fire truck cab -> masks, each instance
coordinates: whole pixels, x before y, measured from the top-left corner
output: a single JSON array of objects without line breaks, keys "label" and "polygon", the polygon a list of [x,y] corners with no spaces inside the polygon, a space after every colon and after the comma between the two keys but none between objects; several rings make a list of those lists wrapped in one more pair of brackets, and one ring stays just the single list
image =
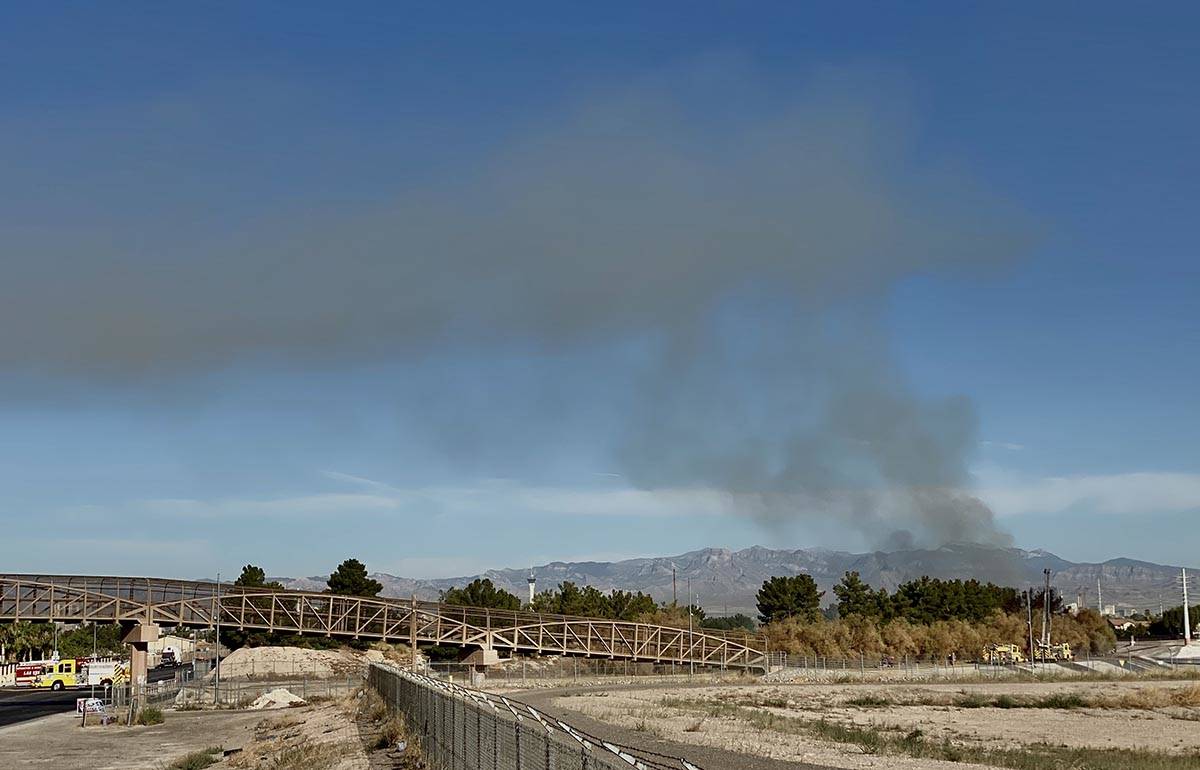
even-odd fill
[{"label": "fire truck cab", "polygon": [[77,687],[78,664],[75,659],[62,659],[64,660],[53,661],[43,666],[40,674],[32,681],[32,686],[36,688],[47,688],[57,691],[69,687]]}]

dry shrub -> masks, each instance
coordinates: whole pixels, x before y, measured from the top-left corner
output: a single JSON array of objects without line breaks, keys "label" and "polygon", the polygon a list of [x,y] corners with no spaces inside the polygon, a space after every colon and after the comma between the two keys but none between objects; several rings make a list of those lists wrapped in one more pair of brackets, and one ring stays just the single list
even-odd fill
[{"label": "dry shrub", "polygon": [[381,725],[380,734],[376,744],[376,748],[388,748],[394,746],[401,740],[406,739],[407,735],[407,730],[403,718],[397,714],[392,715]]},{"label": "dry shrub", "polygon": [[1104,708],[1142,710],[1151,710],[1172,706],[1188,708],[1200,707],[1200,685],[1191,685],[1186,687],[1176,688],[1146,686],[1099,700],[1097,705]]},{"label": "dry shrub", "polygon": [[[795,618],[774,622],[764,627],[771,649],[798,655],[832,658],[854,658],[864,655],[873,660],[885,654],[899,660],[907,657],[945,659],[951,655],[962,661],[975,660],[987,644],[1008,643],[1024,646],[1028,633],[1023,616],[997,612],[984,621],[975,624],[962,620],[944,620],[925,625],[915,624],[901,618],[887,622],[855,616],[829,621],[808,622]],[[1083,610],[1077,616],[1063,615],[1053,618],[1053,637],[1056,642],[1068,642],[1078,654],[1110,652],[1115,644],[1115,637],[1109,625],[1095,611]],[[1040,635],[1040,619],[1035,618],[1034,636]]]},{"label": "dry shrub", "polygon": [[1200,685],[1191,685],[1186,687],[1174,689],[1170,691],[1172,705],[1186,707],[1200,707]]}]

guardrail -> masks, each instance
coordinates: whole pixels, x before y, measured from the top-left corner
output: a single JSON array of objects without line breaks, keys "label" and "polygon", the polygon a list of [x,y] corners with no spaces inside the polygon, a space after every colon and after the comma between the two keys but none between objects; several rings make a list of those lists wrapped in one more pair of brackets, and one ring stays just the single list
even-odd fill
[{"label": "guardrail", "polygon": [[459,686],[377,662],[368,671],[368,684],[380,694],[389,708],[403,714],[411,739],[419,742],[426,762],[438,770],[631,770],[703,770],[683,759],[606,742],[516,700]]}]

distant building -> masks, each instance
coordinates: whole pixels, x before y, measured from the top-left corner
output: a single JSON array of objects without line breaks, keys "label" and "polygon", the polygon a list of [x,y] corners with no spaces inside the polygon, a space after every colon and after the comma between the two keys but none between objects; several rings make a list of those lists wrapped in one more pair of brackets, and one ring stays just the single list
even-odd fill
[{"label": "distant building", "polygon": [[1106,619],[1114,631],[1128,631],[1139,626],[1140,624],[1124,618],[1120,618],[1109,616]]}]

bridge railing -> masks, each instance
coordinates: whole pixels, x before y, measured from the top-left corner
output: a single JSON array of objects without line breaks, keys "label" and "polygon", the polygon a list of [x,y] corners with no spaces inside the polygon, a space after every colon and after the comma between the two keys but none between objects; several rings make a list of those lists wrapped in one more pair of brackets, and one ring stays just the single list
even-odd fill
[{"label": "bridge railing", "polygon": [[220,586],[213,583],[125,577],[0,575],[0,619],[71,620],[121,622],[144,622],[195,627],[226,626],[293,633],[395,641],[416,641],[514,651],[731,666],[753,667],[765,665],[766,640],[743,633],[681,628],[628,621],[446,605],[431,602]]}]

